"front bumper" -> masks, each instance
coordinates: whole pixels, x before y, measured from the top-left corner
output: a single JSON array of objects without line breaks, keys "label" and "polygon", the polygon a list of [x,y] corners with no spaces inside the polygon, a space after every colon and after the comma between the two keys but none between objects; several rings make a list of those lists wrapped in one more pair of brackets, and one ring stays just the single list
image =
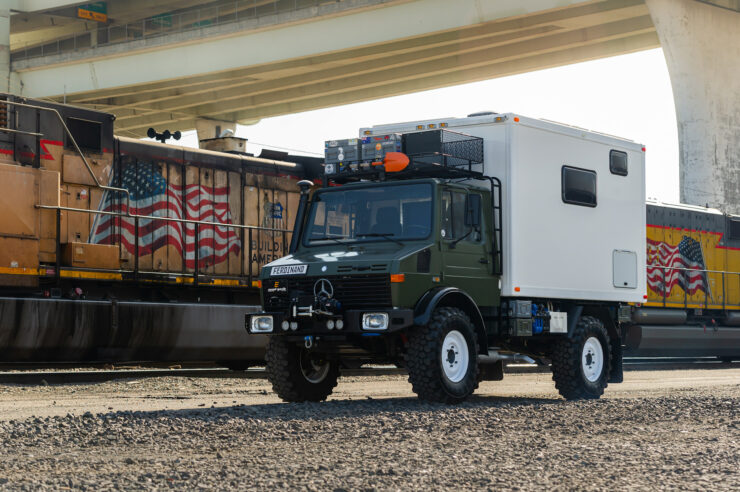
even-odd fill
[{"label": "front bumper", "polygon": [[[344,335],[392,333],[409,327],[413,325],[414,313],[412,309],[385,308],[381,309],[348,310],[340,314],[329,317],[325,316],[293,317],[281,312],[264,312],[247,314],[245,320],[245,328],[250,334],[291,335],[299,335],[303,336],[314,335]],[[385,313],[389,316],[387,329],[379,330],[362,329],[362,316],[367,313]],[[272,332],[252,332],[251,318],[257,316],[273,316]],[[337,320],[342,320],[344,325],[342,329],[329,329],[326,323],[330,320],[334,321],[335,325]],[[296,329],[282,330],[283,321],[293,322],[297,324]]]}]

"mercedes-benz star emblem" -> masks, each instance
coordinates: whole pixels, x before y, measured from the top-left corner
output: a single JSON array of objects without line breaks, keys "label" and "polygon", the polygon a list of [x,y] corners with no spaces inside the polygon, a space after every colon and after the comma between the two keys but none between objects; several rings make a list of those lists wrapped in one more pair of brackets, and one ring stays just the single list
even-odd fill
[{"label": "mercedes-benz star emblem", "polygon": [[319,279],[314,285],[314,293],[316,297],[322,297],[333,298],[333,287],[330,281],[326,279]]}]

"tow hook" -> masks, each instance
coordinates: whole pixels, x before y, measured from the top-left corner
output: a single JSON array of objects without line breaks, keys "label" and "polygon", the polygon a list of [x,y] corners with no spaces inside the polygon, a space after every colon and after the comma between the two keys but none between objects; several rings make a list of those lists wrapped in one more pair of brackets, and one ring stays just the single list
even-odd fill
[{"label": "tow hook", "polygon": [[305,336],[304,339],[304,344],[306,349],[310,349],[313,345],[314,341],[314,337],[312,336]]}]

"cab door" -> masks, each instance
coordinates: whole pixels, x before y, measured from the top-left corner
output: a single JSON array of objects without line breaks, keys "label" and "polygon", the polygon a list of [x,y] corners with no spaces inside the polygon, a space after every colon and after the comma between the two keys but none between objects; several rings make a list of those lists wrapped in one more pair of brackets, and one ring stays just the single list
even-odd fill
[{"label": "cab door", "polygon": [[440,233],[443,264],[442,271],[442,284],[461,289],[473,298],[478,305],[496,305],[497,278],[493,276],[493,267],[490,246],[486,240],[487,232],[482,209],[484,200],[479,192],[456,189],[446,189],[442,191],[440,202],[441,210],[441,226]]}]

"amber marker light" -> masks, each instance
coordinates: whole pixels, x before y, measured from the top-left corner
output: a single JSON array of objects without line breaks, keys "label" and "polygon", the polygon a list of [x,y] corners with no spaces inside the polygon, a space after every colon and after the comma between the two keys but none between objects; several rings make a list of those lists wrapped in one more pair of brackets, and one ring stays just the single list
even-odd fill
[{"label": "amber marker light", "polygon": [[391,283],[401,283],[405,282],[405,274],[392,274],[391,273],[390,278]]},{"label": "amber marker light", "polygon": [[520,120],[519,117],[514,117],[514,121],[517,122],[521,121]]},{"label": "amber marker light", "polygon": [[263,287],[262,286],[262,281],[260,280],[253,280],[252,283],[252,287],[259,288]]},{"label": "amber marker light", "polygon": [[520,287],[515,287],[514,290],[515,292],[519,292],[521,291]]},{"label": "amber marker light", "polygon": [[409,157],[405,154],[398,152],[388,152],[385,157],[383,163],[385,167],[386,172],[396,172],[404,170],[408,166],[409,162]]}]

